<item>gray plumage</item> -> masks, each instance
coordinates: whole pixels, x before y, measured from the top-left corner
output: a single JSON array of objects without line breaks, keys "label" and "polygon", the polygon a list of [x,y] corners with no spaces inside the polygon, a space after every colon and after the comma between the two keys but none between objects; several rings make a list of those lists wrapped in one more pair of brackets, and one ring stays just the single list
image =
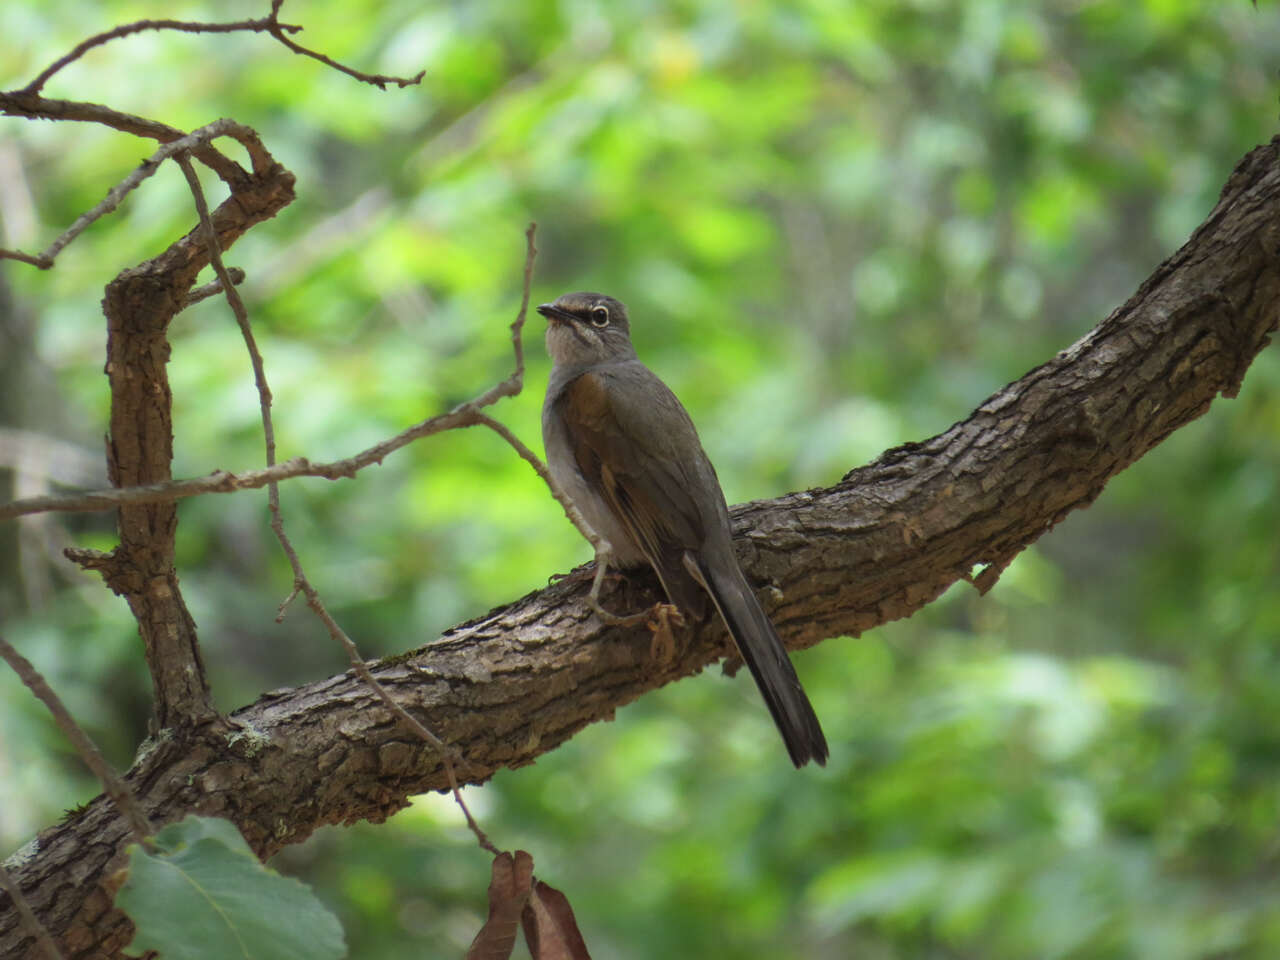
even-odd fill
[{"label": "gray plumage", "polygon": [[741,571],[732,547],[728,510],[715,473],[688,414],[670,389],[638,359],[631,343],[626,307],[615,299],[595,293],[572,293],[537,308],[549,321],[545,340],[554,364],[543,409],[543,439],[552,476],[596,532],[611,544],[613,564],[623,569],[649,565],[655,570],[670,601],[687,616],[703,617],[708,595],[725,623],[764,698],[797,768],[810,760],[824,764],[829,753],[825,737],[785,649]]}]

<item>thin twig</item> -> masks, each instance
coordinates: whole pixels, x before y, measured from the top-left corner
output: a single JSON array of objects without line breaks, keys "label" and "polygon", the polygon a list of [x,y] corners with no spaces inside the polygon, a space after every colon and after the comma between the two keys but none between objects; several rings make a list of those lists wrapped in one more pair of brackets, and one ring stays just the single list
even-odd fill
[{"label": "thin twig", "polygon": [[[121,505],[161,502],[209,494],[255,489],[297,477],[315,477],[333,480],[353,477],[361,470],[373,464],[380,464],[387,455],[422,437],[457,428],[475,425],[487,426],[508,441],[552,489],[562,506],[573,507],[557,492],[543,462],[501,423],[486,416],[469,403],[447,413],[430,418],[349,458],[315,465],[305,458],[294,458],[263,469],[234,473],[218,470],[206,476],[124,488],[108,488],[80,493],[25,498],[0,505],[0,520],[48,512],[89,512],[113,509]],[[580,516],[568,515],[581,530]]]},{"label": "thin twig", "polygon": [[[553,485],[543,462],[499,422],[485,416],[469,403],[447,413],[430,418],[349,458],[315,465],[305,458],[294,458],[263,469],[234,473],[219,470],[202,477],[122,488],[108,488],[80,493],[25,498],[0,505],[0,520],[48,512],[89,512],[113,509],[123,504],[140,504],[182,499],[194,496],[254,489],[297,477],[317,477],[332,480],[351,478],[368,466],[381,463],[386,456],[417,439],[447,430],[476,425],[488,426],[514,446],[549,486]],[[568,502],[562,496],[556,496],[563,506]]]},{"label": "thin twig", "polygon": [[402,87],[419,84],[426,72],[422,71],[410,78],[368,74],[343,65],[322,54],[297,44],[287,35],[301,32],[302,26],[280,22],[278,14],[284,0],[273,0],[269,15],[263,18],[222,23],[193,22],[168,19],[135,21],[95,35],[83,41],[44,70],[24,88],[15,92],[35,96],[55,74],[90,50],[113,40],[150,30],[171,30],[190,33],[213,33],[252,32],[267,33],[295,53],[313,58],[353,77],[385,90],[388,83]]},{"label": "thin twig", "polygon": [[107,192],[107,196],[90,210],[80,215],[45,251],[34,258],[12,251],[0,250],[0,258],[19,259],[45,269],[51,267],[56,256],[93,222],[116,209],[123,198],[155,173],[164,160],[208,144],[217,137],[230,136],[245,145],[253,156],[252,145],[262,146],[254,130],[224,117],[186,135],[164,144],[123,180]]},{"label": "thin twig", "polygon": [[42,269],[48,269],[52,266],[52,262],[44,259],[38,255],[32,255],[16,250],[0,249],[0,259],[11,259],[30,264]]},{"label": "thin twig", "polygon": [[531,289],[533,263],[537,252],[535,241],[536,223],[531,222],[526,230],[526,259],[523,280],[523,289],[521,306],[515,319],[510,326],[516,365],[512,374],[477,398],[455,408],[455,412],[468,408],[477,409],[491,405],[500,399],[517,395],[522,389],[525,369],[522,339],[522,331],[526,321]]},{"label": "thin twig", "polygon": [[647,610],[633,615],[619,616],[604,608],[599,601],[599,593],[613,556],[612,545],[593,529],[567,495],[556,483],[543,461],[502,423],[482,412],[474,411],[474,424],[488,427],[508,442],[525,461],[529,463],[548,488],[572,524],[591,545],[595,554],[596,571],[586,603],[602,621],[613,626],[630,626],[648,621],[654,613],[666,618],[679,615],[675,608],[661,603],[651,611]]},{"label": "thin twig", "polygon": [[613,554],[611,544],[592,528],[565,492],[561,490],[540,458],[505,425],[484,413],[481,408],[492,404],[502,397],[518,395],[523,385],[524,363],[521,332],[525,322],[530,292],[533,257],[536,252],[534,241],[535,224],[531,223],[526,232],[527,253],[522,304],[516,319],[511,326],[516,365],[512,375],[476,399],[457,407],[452,413],[467,416],[467,425],[483,425],[497,433],[530,465],[544,482],[573,525],[591,545],[595,554],[596,572],[587,601],[589,606],[604,622],[617,626],[629,626],[649,619],[648,612],[620,618],[599,604],[599,592]]},{"label": "thin twig", "polygon": [[476,837],[479,846],[497,856],[499,851],[476,821],[462,797],[453,761],[463,758],[454,746],[446,743],[405,710],[372,675],[354,642],[327,610],[320,598],[318,592],[306,577],[295,549],[281,527],[277,527],[278,512],[272,521],[272,526],[288,558],[294,573],[294,588],[277,618],[282,619],[284,606],[301,590],[308,604],[325,625],[331,636],[342,645],[357,676],[377,694],[390,711],[418,737],[437,749],[455,801],[462,811],[469,828]]},{"label": "thin twig", "polygon": [[86,764],[103,785],[104,790],[117,807],[139,842],[147,846],[154,828],[129,789],[111,768],[96,746],[74,719],[61,701],[34,666],[0,635],[0,658],[4,659],[36,697],[42,701],[52,714],[55,722]]},{"label": "thin twig", "polygon": [[175,157],[189,184],[209,251],[210,263],[239,326],[248,349],[260,400],[266,445],[267,466],[275,466],[275,440],[270,408],[272,397],[266,378],[264,364],[248,319],[247,311],[233,279],[224,264],[216,231],[212,223],[202,187],[188,156],[180,154]]},{"label": "thin twig", "polygon": [[35,939],[48,960],[66,960],[66,956],[54,940],[49,932],[36,916],[28,901],[22,893],[17,883],[7,871],[0,864],[0,888],[9,894],[13,904],[17,910],[21,922]]},{"label": "thin twig", "polygon": [[474,422],[465,411],[445,414],[430,418],[350,458],[327,463],[313,464],[305,458],[293,458],[271,467],[237,473],[218,470],[202,477],[119,488],[108,488],[63,495],[50,495],[25,498],[0,505],[0,520],[47,512],[90,512],[113,509],[123,504],[157,503],[213,493],[229,493],[241,490],[261,488],[275,482],[303,476],[319,477],[331,480],[354,477],[361,469],[382,461],[388,455],[416,439]]},{"label": "thin twig", "polygon": [[[160,122],[109,108],[100,104],[76,101],[50,99],[18,91],[0,92],[0,114],[38,119],[95,123],[123,132],[164,143],[179,139],[186,135],[184,131]],[[194,151],[194,155],[228,184],[239,184],[246,175],[240,165],[211,146],[206,145]]]},{"label": "thin twig", "polygon": [[[224,285],[220,277],[199,287],[193,289],[186,295],[185,302],[186,306],[190,306],[221,293]],[[233,284],[238,285],[243,283],[246,278],[245,272],[241,268],[232,267],[227,270]]]},{"label": "thin twig", "polygon": [[[352,77],[385,90],[388,83],[394,84],[401,88],[420,83],[425,74],[425,69],[412,77],[406,78],[383,75],[374,75],[361,72],[337,62],[322,54],[300,45],[288,38],[282,30],[276,30],[268,27],[268,31],[281,43],[295,53],[313,58]],[[284,0],[273,0],[269,22],[275,21]]]},{"label": "thin twig", "polygon": [[[103,489],[78,493],[27,498],[0,505],[0,520],[43,512],[86,512],[113,509],[124,503],[133,504],[161,502],[212,493],[225,493],[268,486],[272,483],[301,476],[322,477],[331,480],[354,477],[360,470],[383,461],[388,455],[422,437],[479,423],[475,415],[478,409],[519,392],[523,384],[524,366],[521,333],[527,314],[532,258],[537,255],[533,238],[536,225],[531,223],[526,233],[526,289],[519,313],[511,326],[517,366],[510,376],[480,396],[445,413],[427,419],[348,458],[316,465],[304,458],[296,458],[262,469],[233,473],[219,470],[205,476],[142,486]],[[539,473],[545,480],[548,476],[543,468]]]},{"label": "thin twig", "polygon": [[565,493],[556,484],[544,462],[505,425],[484,413],[477,411],[474,414],[474,424],[488,427],[504,439],[534,470],[544,482],[571,522],[584,538],[589,541],[598,553],[605,549],[606,544],[590,526],[577,508]]},{"label": "thin twig", "polygon": [[269,18],[222,23],[187,22],[167,19],[136,21],[93,36],[83,41],[67,54],[60,58],[43,71],[30,83],[22,89],[23,93],[36,94],[53,75],[94,48],[113,40],[148,30],[173,30],[191,33],[225,33],[241,31],[268,32],[282,31],[300,32],[301,26],[279,23],[274,8]]},{"label": "thin twig", "polygon": [[[302,26],[280,22],[279,13],[283,0],[273,0],[269,17],[222,23],[191,22],[168,19],[135,21],[89,37],[45,69],[24,88],[0,93],[0,113],[43,118],[98,122],[123,131],[160,140],[173,148],[168,154],[157,153],[109,193],[102,203],[81,217],[41,255],[18,250],[0,249],[0,259],[11,259],[49,270],[57,254],[92,222],[116,208],[121,199],[153,173],[159,162],[174,152],[190,149],[186,141],[201,131],[185,136],[170,126],[116,111],[97,104],[52,100],[40,96],[40,91],[50,78],[90,50],[114,40],[149,30],[170,30],[192,33],[266,32],[293,52],[310,57],[351,76],[385,90],[388,83],[403,87],[420,83],[426,71],[409,78],[365,73],[336,62],[325,55],[295,43],[288,35],[302,31]],[[238,165],[211,147],[208,141],[222,133],[204,136],[193,153],[224,180],[230,182],[243,174]],[[271,159],[252,130],[235,125],[248,136],[226,131],[241,141],[249,152],[256,172],[262,172]]]},{"label": "thin twig", "polygon": [[[308,604],[326,626],[332,637],[342,644],[356,673],[380,698],[392,713],[414,733],[438,751],[455,799],[480,846],[496,855],[498,851],[474,818],[462,797],[453,763],[454,757],[460,757],[455,748],[447,744],[406,711],[372,675],[354,642],[327,610],[315,588],[306,576],[298,554],[285,531],[279,501],[278,483],[271,481],[268,485],[268,504],[271,517],[270,525],[287,557],[294,575],[293,587],[276,618],[281,620],[288,603],[302,591]],[[187,156],[180,154],[177,158],[191,189],[208,248],[211,266],[222,282],[223,291],[235,316],[250,355],[260,402],[268,468],[275,466],[276,447],[271,409],[272,397],[266,378],[264,364],[244,305],[223,263],[217,237],[198,178]],[[526,282],[525,303],[528,299],[528,286]]]}]

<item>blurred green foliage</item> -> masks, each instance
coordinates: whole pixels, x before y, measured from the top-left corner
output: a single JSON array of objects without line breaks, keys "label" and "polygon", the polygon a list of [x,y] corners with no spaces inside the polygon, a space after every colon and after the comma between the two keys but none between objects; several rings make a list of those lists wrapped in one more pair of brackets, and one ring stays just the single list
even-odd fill
[{"label": "blurred green foliage", "polygon": [[[536,298],[599,288],[630,303],[639,351],[689,405],[732,502],[829,482],[893,444],[938,433],[999,387],[1071,343],[1127,297],[1206,215],[1236,161],[1276,129],[1280,26],[1274,5],[1240,0],[743,2],[315,3],[285,4],[305,43],[367,71],[427,74],[420,87],[380,92],[253,35],[144,34],[94,50],[51,82],[48,96],[92,100],[189,128],[226,115],[252,125],[298,178],[298,202],[233,248],[272,384],[280,456],[341,457],[486,388],[512,367],[506,327],[518,304],[525,223],[539,221]],[[791,771],[749,683],[708,674],[649,696],[529,767],[467,792],[497,843],[532,851],[539,875],[567,892],[596,957],[1274,958],[1280,951],[1280,488],[1280,361],[1272,349],[1250,368],[1242,394],[1176,434],[1016,561],[986,599],[961,584],[916,617],[796,657],[833,746],[828,770]],[[417,444],[350,482],[294,481],[282,490],[285,518],[313,581],[368,656],[402,651],[587,559],[588,551],[527,467],[490,434],[463,431]],[[0,420],[98,450],[106,416],[100,288],[118,271],[155,253],[194,222],[181,174],[168,167],[42,272],[5,263],[11,355]],[[432,795],[385,825],[326,830],[276,859],[276,867],[307,879],[342,917],[354,957],[459,956],[481,923],[488,866],[448,801]],[[6,633],[45,673],[121,766],[144,733],[150,687],[124,604],[56,556],[58,544],[111,545],[107,515],[27,522],[0,581]],[[343,668],[343,656],[303,608],[271,622],[291,579],[267,528],[264,493],[184,502],[179,570],[222,707]],[[178,475],[250,468],[263,457],[251,372],[227,308],[213,300],[180,315],[172,331]],[[3,121],[5,245],[38,250],[152,150],[150,144],[89,126]],[[6,852],[96,789],[15,679],[0,674],[0,839]],[[267,4],[50,1],[0,5],[4,86],[18,86],[90,32],[139,17],[230,18],[262,15]],[[535,447],[546,362],[531,322],[528,389],[496,412]]]}]

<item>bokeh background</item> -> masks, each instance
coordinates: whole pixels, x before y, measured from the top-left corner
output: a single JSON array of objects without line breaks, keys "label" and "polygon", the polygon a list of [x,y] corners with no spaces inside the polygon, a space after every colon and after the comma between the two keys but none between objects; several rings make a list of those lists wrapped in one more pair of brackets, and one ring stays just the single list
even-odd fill
[{"label": "bokeh background", "polygon": [[[298,202],[233,248],[272,384],[281,457],[339,458],[487,388],[512,366],[506,328],[518,305],[525,223],[539,221],[535,303],[570,289],[602,289],[630,303],[638,350],[690,407],[732,503],[828,483],[892,445],[933,435],[1101,321],[1203,220],[1238,158],[1277,131],[1280,24],[1275,3],[1240,0],[740,2],[290,2],[283,18],[306,25],[301,41],[364,70],[426,75],[420,87],[380,92],[253,35],[143,34],[94,51],[53,80],[46,95],[95,101],[188,128],[228,115],[251,125],[298,178]],[[711,672],[650,695],[536,763],[467,793],[497,843],[532,851],[541,877],[567,891],[597,958],[1273,958],[1280,950],[1280,355],[1272,347],[1250,369],[1240,395],[1176,434],[1022,556],[985,599],[962,584],[910,620],[824,644],[795,658],[833,745],[828,769],[792,772],[750,684]],[[286,521],[312,579],[368,657],[403,651],[586,560],[589,553],[528,467],[490,433],[467,431],[420,442],[351,482],[293,481],[281,490]],[[8,495],[100,483],[107,400],[100,293],[113,274],[156,253],[194,222],[182,175],[170,165],[66,251],[51,272],[0,263],[0,484]],[[311,883],[343,920],[354,958],[459,957],[483,918],[488,867],[449,801],[431,795],[383,825],[323,830],[273,863]],[[0,606],[5,634],[38,665],[120,767],[145,734],[150,686],[125,604],[59,557],[62,545],[112,546],[107,514],[42,518],[0,527]],[[303,607],[272,623],[291,577],[266,525],[265,491],[184,502],[179,533],[180,575],[222,708],[345,668],[343,655]],[[0,210],[5,245],[39,250],[153,148],[96,126],[0,120]],[[228,309],[214,300],[183,313],[172,327],[177,475],[251,468],[263,458],[252,374]],[[0,673],[0,855],[98,790],[16,679]],[[139,18],[232,19],[264,14],[264,3],[21,1],[0,5],[0,85],[19,86],[89,33]],[[495,412],[534,447],[546,369],[537,317],[528,328],[529,386]]]}]

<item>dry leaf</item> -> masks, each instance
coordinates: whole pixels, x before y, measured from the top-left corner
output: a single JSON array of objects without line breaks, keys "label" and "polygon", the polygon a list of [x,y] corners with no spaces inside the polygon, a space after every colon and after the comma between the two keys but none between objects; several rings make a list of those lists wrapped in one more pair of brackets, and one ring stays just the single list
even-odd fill
[{"label": "dry leaf", "polygon": [[541,881],[537,881],[520,918],[533,960],[591,960],[567,898],[563,893]]},{"label": "dry leaf", "polygon": [[466,955],[466,960],[507,960],[511,955],[522,913],[530,899],[533,864],[532,858],[526,851],[516,851],[515,856],[505,851],[494,858],[489,889],[489,911],[487,920],[473,941]]}]

